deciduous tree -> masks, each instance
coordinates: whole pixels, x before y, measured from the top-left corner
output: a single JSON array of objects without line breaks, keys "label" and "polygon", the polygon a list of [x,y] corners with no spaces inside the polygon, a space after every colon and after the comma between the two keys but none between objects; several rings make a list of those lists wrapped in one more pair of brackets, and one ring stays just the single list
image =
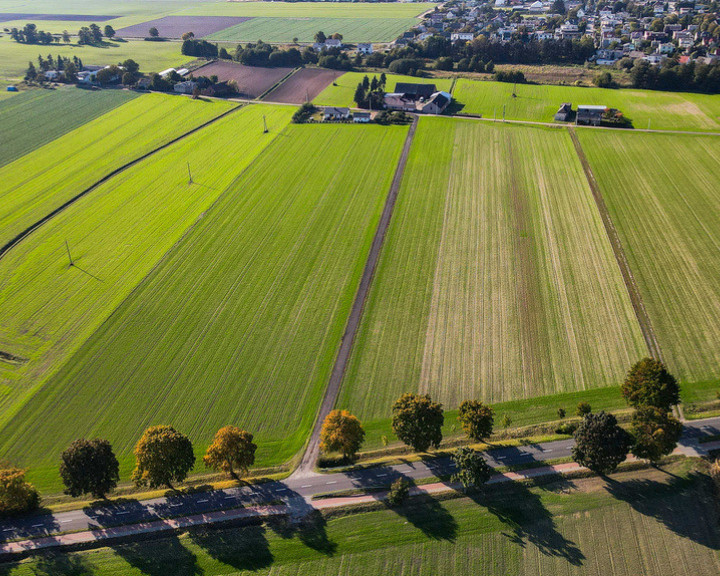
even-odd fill
[{"label": "deciduous tree", "polygon": [[615,417],[611,414],[601,411],[595,414],[587,414],[574,434],[575,444],[572,450],[573,459],[580,464],[599,474],[607,474],[616,469],[619,464],[625,460],[631,445],[631,439],[628,433],[618,425]]},{"label": "deciduous tree", "polygon": [[491,407],[486,405],[479,401],[475,400],[465,400],[460,404],[458,418],[464,431],[469,438],[478,441],[480,441],[488,437],[492,434],[494,421],[494,413]]},{"label": "deciduous tree", "polygon": [[679,387],[677,381],[673,375],[669,373],[661,361],[651,358],[644,358],[638,362],[631,368],[621,389],[626,400],[632,407],[638,407],[643,405],[652,406],[668,411],[671,407],[679,402]]},{"label": "deciduous tree", "polygon": [[151,427],[147,429],[135,447],[136,467],[132,475],[133,482],[138,486],[147,485],[152,488],[164,485],[172,490],[174,482],[182,482],[194,465],[195,458],[190,440],[170,426],[161,425]]},{"label": "deciduous tree", "polygon": [[442,405],[432,401],[429,395],[419,395],[408,393],[401,396],[394,404],[393,409],[392,426],[395,433],[400,440],[417,451],[425,452],[431,447],[438,447],[442,440],[442,427],[444,420]]},{"label": "deciduous tree", "polygon": [[467,447],[461,447],[454,452],[452,459],[457,467],[457,471],[453,476],[453,481],[462,483],[464,487],[479,486],[485,484],[491,477],[493,473],[492,469],[480,452]]},{"label": "deciduous tree", "polygon": [[60,475],[66,488],[65,493],[75,497],[90,493],[94,498],[103,498],[116,487],[119,480],[119,463],[108,440],[98,439],[91,440],[77,439],[61,454]]},{"label": "deciduous tree", "polygon": [[222,470],[235,478],[238,472],[240,476],[244,476],[249,468],[254,464],[257,446],[253,442],[253,434],[230,425],[222,428],[217,432],[212,443],[208,448],[202,462],[208,467],[217,470]]},{"label": "deciduous tree", "polygon": [[114,28],[110,25],[109,24],[104,26],[104,36],[108,38],[112,38],[115,36],[115,32]]},{"label": "deciduous tree", "polygon": [[353,458],[360,448],[364,440],[365,433],[358,418],[353,415],[347,410],[334,410],[329,413],[324,422],[321,432],[321,442],[320,447],[323,452],[341,452],[345,458]]},{"label": "deciduous tree", "polygon": [[393,507],[402,505],[407,499],[409,495],[410,486],[410,482],[404,478],[398,478],[392,483],[386,498],[386,502],[389,506]]},{"label": "deciduous tree", "polygon": [[0,470],[0,515],[6,516],[28,512],[32,511],[38,508],[40,501],[39,494],[32,484],[28,483],[25,479],[25,471],[15,467],[5,467]]},{"label": "deciduous tree", "polygon": [[635,412],[632,419],[631,433],[634,441],[632,452],[636,457],[656,462],[674,450],[682,433],[682,424],[665,410],[651,406],[641,406]]},{"label": "deciduous tree", "polygon": [[159,37],[159,32],[157,28],[156,27],[152,27],[149,29],[149,33],[150,37],[155,38]]}]

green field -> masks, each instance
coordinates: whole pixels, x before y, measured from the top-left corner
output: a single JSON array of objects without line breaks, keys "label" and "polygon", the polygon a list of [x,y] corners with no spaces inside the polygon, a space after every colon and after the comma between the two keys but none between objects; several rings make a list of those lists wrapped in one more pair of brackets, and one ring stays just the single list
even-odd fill
[{"label": "green field", "polygon": [[[21,365],[1,364],[2,387],[0,423],[6,423],[25,404],[119,305],[181,236],[281,131],[289,121],[293,109],[254,105],[239,110],[149,158],[106,183],[44,226],[0,261],[0,291],[7,296],[0,301],[0,349],[29,360]],[[21,442],[7,440],[14,425],[10,424],[0,435],[0,439],[11,453],[21,454],[34,448],[26,436]],[[69,268],[63,246],[67,237],[78,267]],[[39,484],[57,482],[56,472],[45,478],[41,470],[34,470],[40,475]],[[266,116],[270,134],[262,135],[262,116]],[[187,162],[192,168],[194,184],[188,185]]]},{"label": "green field", "polygon": [[176,12],[179,15],[264,17],[289,18],[370,18],[376,19],[397,18],[413,18],[434,8],[436,4],[428,2],[423,3],[403,2],[377,3],[351,2],[272,2],[253,1],[247,2],[230,2],[219,1]]},{"label": "green field", "polygon": [[343,42],[389,42],[417,24],[418,20],[414,18],[340,17],[336,18],[326,17],[257,17],[207,36],[209,41],[230,42],[255,42],[260,39],[266,42],[289,43],[296,38],[301,42],[313,42],[315,34],[322,29],[328,36],[337,32],[343,34]]},{"label": "green field", "polygon": [[711,380],[720,376],[720,326],[717,315],[720,305],[720,190],[718,183],[720,172],[720,140],[716,137],[645,134],[622,134],[604,131],[582,130],[578,133],[619,234],[665,358],[673,371],[685,381]]},{"label": "green field", "polygon": [[112,171],[232,108],[233,104],[222,102],[204,102],[169,96],[153,94],[131,100],[112,111],[79,127],[63,136],[0,168],[0,180],[4,183],[0,193],[0,245],[4,243]]},{"label": "green field", "polygon": [[[552,122],[555,113],[562,103],[570,101],[575,109],[579,104],[604,105],[618,109],[631,120],[635,128],[696,131],[720,131],[720,95],[713,95],[622,89],[608,89],[545,85],[528,85],[458,79],[453,94],[459,104],[465,105],[460,113],[479,114],[486,118],[502,118],[503,108],[507,119],[543,122]],[[518,97],[512,98],[513,89]]]},{"label": "green field", "polygon": [[[34,395],[0,431],[0,452],[36,470],[43,465],[53,467],[66,444],[76,437],[100,435],[109,438],[120,455],[125,471],[131,466],[131,449],[145,426],[165,422],[190,435],[200,453],[219,427],[231,423],[245,427],[257,435],[259,465],[282,463],[304,444],[324,389],[407,128],[342,126],[294,126],[283,132],[216,205],[49,382]],[[128,270],[127,266],[100,268],[104,255],[93,254],[96,241],[78,247],[82,265],[109,285]],[[59,275],[59,294],[71,281],[61,253],[55,249],[52,273]],[[118,243],[132,241],[138,231],[114,218],[113,229],[125,235]],[[149,166],[142,175],[162,180],[165,176]],[[32,287],[27,297],[35,300],[40,292]],[[25,286],[19,271],[15,286]],[[50,320],[61,322],[50,310]],[[84,321],[73,311],[73,320]]]},{"label": "green field", "polygon": [[366,419],[388,418],[393,400],[407,390],[428,393],[451,409],[467,398],[478,398],[495,403],[619,384],[629,365],[647,352],[611,248],[568,134],[563,130],[490,124],[467,120],[425,118],[420,121],[396,207],[338,403]]},{"label": "green field", "polygon": [[696,471],[672,467],[673,476],[659,471],[619,474],[606,483],[595,480],[565,481],[534,489],[518,485],[475,496],[443,501],[415,499],[400,509],[387,509],[325,520],[316,527],[296,529],[275,524],[237,528],[195,530],[175,536],[140,541],[71,554],[43,556],[12,565],[0,565],[0,573],[9,576],[67,576],[81,574],[139,576],[246,575],[271,576],[376,576],[382,574],[429,576],[583,575],[588,576],[715,576],[720,570],[720,540],[717,529],[717,504],[708,478]]},{"label": "green field", "polygon": [[0,53],[3,57],[0,61],[0,87],[20,82],[24,77],[29,61],[33,61],[37,67],[38,54],[45,56],[52,54],[54,58],[58,55],[70,58],[76,56],[82,60],[84,65],[101,65],[116,64],[130,58],[134,59],[140,66],[141,71],[147,73],[160,71],[170,67],[178,66],[193,58],[181,55],[181,44],[177,42],[149,42],[139,41],[109,42],[102,46],[81,46],[74,44],[60,44],[49,46],[29,45],[15,42],[6,34],[0,37]]},{"label": "green field", "polygon": [[[330,85],[315,98],[315,103],[320,105],[335,106],[342,106],[355,107],[356,105],[353,100],[357,86],[366,74],[371,80],[373,76],[379,77],[381,73],[364,72],[347,72]],[[452,80],[448,78],[422,78],[400,75],[386,74],[386,92],[390,92],[394,90],[397,82],[427,83],[431,83],[435,84],[438,90],[450,91]]]},{"label": "green field", "polygon": [[2,148],[0,148],[0,167],[53,140],[112,109],[136,97],[136,93],[118,90],[86,91],[70,89],[59,90],[33,90],[18,94],[14,98],[3,100],[0,104],[0,124],[2,128]]}]

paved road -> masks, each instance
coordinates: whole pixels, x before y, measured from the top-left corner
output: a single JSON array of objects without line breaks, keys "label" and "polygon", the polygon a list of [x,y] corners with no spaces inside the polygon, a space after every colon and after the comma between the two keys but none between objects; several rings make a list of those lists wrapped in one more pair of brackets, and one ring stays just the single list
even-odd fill
[{"label": "paved road", "polygon": [[[413,480],[420,480],[452,472],[452,462],[446,458],[437,458],[424,461],[390,466],[377,467],[344,473],[318,474],[258,485],[208,492],[201,492],[143,501],[131,501],[106,507],[73,511],[25,518],[5,522],[0,525],[0,541],[38,537],[60,532],[89,530],[206,513],[262,503],[282,501],[301,510],[308,507],[307,500],[314,495],[352,489],[370,490],[385,487],[396,478],[403,477]],[[492,449],[485,454],[492,467],[513,466],[531,466],[536,463],[570,456],[573,441],[569,439],[540,444]],[[686,423],[684,436],[681,445],[690,446],[703,436],[720,434],[720,417]]]}]

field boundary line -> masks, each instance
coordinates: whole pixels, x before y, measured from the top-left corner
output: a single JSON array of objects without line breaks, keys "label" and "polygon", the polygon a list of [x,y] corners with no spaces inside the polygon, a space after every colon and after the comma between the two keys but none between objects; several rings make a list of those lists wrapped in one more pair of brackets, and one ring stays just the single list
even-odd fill
[{"label": "field boundary line", "polygon": [[0,260],[13,248],[40,227],[82,198],[106,182],[130,168],[172,145],[197,132],[243,107],[243,105],[235,106],[213,118],[132,160],[113,170],[71,198],[19,233],[0,248]]},{"label": "field boundary line", "polygon": [[642,297],[623,248],[618,234],[606,205],[599,186],[575,131],[572,127],[568,127],[568,131],[583,169],[599,212],[618,265],[649,352],[652,357],[662,360],[662,353],[649,316],[643,302]]},{"label": "field boundary line", "polygon": [[315,421],[311,435],[298,466],[291,476],[296,478],[312,474],[314,466],[320,451],[320,433],[324,420],[335,405],[357,333],[359,329],[368,295],[394,209],[418,122],[417,116],[413,116],[413,120],[408,132],[385,203],[370,249],[346,325],[327,387]]},{"label": "field boundary line", "polygon": [[300,70],[303,67],[299,66],[290,71],[289,73],[279,80],[268,89],[258,96],[255,100],[261,101],[274,90],[279,87],[288,79]]}]

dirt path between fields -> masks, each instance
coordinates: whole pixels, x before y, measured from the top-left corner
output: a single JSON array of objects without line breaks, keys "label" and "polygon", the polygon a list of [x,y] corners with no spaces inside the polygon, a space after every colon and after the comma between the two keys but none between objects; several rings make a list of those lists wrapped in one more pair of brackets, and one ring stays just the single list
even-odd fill
[{"label": "dirt path between fields", "polygon": [[413,121],[408,132],[385,203],[381,217],[370,248],[358,289],[356,294],[324,397],[317,416],[313,430],[299,465],[290,478],[297,478],[313,474],[315,464],[320,452],[320,434],[323,422],[335,404],[350,356],[353,344],[360,325],[365,304],[394,208],[418,121],[417,116],[413,116]]},{"label": "dirt path between fields", "polygon": [[569,126],[568,130],[575,149],[584,171],[618,264],[639,324],[651,356],[662,361],[662,352],[643,302],[640,292],[633,275],[617,232],[603,198],[601,192],[580,142],[573,128]]},{"label": "dirt path between fields", "polygon": [[136,158],[113,170],[62,204],[21,232],[1,247],[0,248],[0,260],[13,248],[17,245],[34,231],[73,204],[109,180],[153,155],[176,143],[232,113],[242,108],[243,105],[234,107],[227,111],[184,133]]}]

